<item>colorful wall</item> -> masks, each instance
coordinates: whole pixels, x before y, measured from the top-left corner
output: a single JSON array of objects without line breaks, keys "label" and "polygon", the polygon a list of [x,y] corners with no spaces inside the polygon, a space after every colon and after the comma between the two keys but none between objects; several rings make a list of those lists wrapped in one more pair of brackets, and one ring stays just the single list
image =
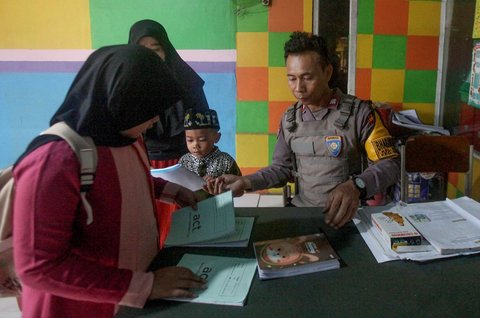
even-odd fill
[{"label": "colorful wall", "polygon": [[[263,6],[260,0],[78,0],[74,1],[54,0],[1,0],[0,27],[3,33],[0,39],[0,135],[0,168],[10,164],[23,151],[29,140],[48,125],[49,118],[60,104],[77,70],[91,51],[101,46],[126,42],[129,26],[139,19],[149,18],[161,21],[169,32],[170,38],[183,57],[203,77],[208,101],[219,113],[222,129],[220,148],[235,157],[244,173],[249,173],[270,164],[281,114],[294,100],[287,86],[283,56],[283,45],[292,31],[312,31],[312,0],[272,0],[270,6]],[[392,103],[396,109],[415,109],[424,123],[433,124],[437,75],[438,50],[442,1],[388,0],[357,0],[358,22],[355,92],[359,97]],[[480,175],[478,159],[475,166],[474,190],[480,194]],[[463,182],[462,177],[450,180],[454,186],[449,191],[451,196],[459,195],[457,185]]]},{"label": "colorful wall", "polygon": [[357,48],[355,92],[361,98],[391,103],[396,109],[415,109],[423,123],[433,124],[435,105],[440,25],[441,1],[370,0],[358,0]]},{"label": "colorful wall", "polygon": [[237,49],[237,123],[236,139],[237,147],[237,160],[244,174],[250,173],[270,164],[282,113],[293,102],[294,98],[287,86],[283,49],[284,44],[292,31],[312,31],[312,0],[273,0],[271,6],[265,7],[258,2],[251,6],[239,6],[237,14],[237,33],[236,37]]},{"label": "colorful wall", "polygon": [[[407,109],[415,109],[423,123],[433,124],[435,111],[441,20],[442,0],[423,1],[413,0],[358,0],[357,46],[355,92],[361,98],[391,103],[396,110]],[[464,175],[451,174],[449,179],[448,196],[452,198],[463,195]],[[474,160],[473,187],[472,197],[480,200],[480,160]]]},{"label": "colorful wall", "polygon": [[47,127],[50,117],[61,103],[76,73],[86,58],[94,49],[102,46],[127,42],[129,27],[137,20],[148,18],[159,21],[164,24],[175,47],[180,51],[180,55],[196,70],[205,81],[205,92],[211,107],[218,111],[221,125],[222,138],[218,146],[235,156],[236,107],[235,50],[235,36],[236,24],[235,7],[232,1],[218,0],[158,0],[154,1],[108,0],[1,0],[0,11],[0,28],[2,32],[0,39],[0,142],[0,167],[4,167],[13,162],[34,136]]}]

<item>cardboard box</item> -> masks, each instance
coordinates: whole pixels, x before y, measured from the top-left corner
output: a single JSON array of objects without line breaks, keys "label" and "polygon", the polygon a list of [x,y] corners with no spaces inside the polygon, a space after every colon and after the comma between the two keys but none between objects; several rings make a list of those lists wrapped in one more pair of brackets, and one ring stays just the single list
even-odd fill
[{"label": "cardboard box", "polygon": [[393,251],[399,246],[422,245],[422,238],[420,234],[403,216],[396,212],[386,211],[380,213],[375,213],[371,215],[373,225],[385,242]]}]

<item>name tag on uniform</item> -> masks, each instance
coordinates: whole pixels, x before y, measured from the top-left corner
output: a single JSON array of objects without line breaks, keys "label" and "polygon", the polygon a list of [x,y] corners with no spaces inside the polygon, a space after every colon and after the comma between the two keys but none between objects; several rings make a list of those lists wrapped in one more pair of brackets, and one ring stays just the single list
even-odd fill
[{"label": "name tag on uniform", "polygon": [[291,146],[291,148],[294,153],[303,154],[313,154],[315,153],[314,148],[314,146],[313,142],[305,142],[297,140],[293,140]]},{"label": "name tag on uniform", "polygon": [[342,141],[341,136],[325,136],[325,144],[329,152],[332,157],[337,157],[340,153],[342,146]]}]

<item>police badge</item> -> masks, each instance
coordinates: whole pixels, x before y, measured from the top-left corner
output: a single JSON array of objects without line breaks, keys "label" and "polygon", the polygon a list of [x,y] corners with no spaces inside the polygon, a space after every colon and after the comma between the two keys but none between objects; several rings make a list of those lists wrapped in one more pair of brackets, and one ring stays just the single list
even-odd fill
[{"label": "police badge", "polygon": [[340,154],[342,143],[342,141],[341,136],[325,136],[325,143],[329,152],[332,157],[336,157]]}]

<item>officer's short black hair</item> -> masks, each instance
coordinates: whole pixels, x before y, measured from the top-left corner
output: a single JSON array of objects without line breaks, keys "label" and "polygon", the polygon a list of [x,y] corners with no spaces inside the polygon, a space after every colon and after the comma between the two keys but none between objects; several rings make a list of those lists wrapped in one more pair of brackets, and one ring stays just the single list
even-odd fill
[{"label": "officer's short black hair", "polygon": [[328,48],[325,40],[323,37],[306,32],[301,32],[297,31],[292,33],[289,40],[285,43],[284,48],[284,54],[285,62],[289,54],[297,54],[302,53],[308,51],[313,51],[318,53],[320,57],[320,62],[323,68],[330,64],[331,64],[331,60]]}]

